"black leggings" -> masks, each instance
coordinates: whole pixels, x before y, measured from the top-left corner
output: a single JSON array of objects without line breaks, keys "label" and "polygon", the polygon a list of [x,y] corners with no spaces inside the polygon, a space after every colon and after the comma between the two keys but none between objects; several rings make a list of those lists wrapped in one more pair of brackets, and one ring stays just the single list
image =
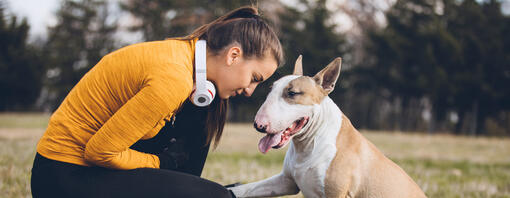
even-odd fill
[{"label": "black leggings", "polygon": [[221,185],[211,181],[193,175],[170,170],[146,168],[142,168],[130,170],[115,170],[99,167],[87,167],[48,159],[36,153],[36,155],[32,171],[31,185],[33,198],[48,197],[98,198],[103,197],[113,198],[146,197],[163,197],[188,198],[201,197],[228,198],[232,197],[231,193]]}]

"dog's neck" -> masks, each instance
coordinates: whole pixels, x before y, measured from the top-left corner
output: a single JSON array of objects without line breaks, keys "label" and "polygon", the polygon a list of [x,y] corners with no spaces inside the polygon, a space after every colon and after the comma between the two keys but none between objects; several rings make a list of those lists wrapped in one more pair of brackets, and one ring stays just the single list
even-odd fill
[{"label": "dog's neck", "polygon": [[307,125],[303,129],[302,133],[295,136],[292,140],[293,145],[295,148],[297,153],[300,153],[306,155],[312,154],[316,148],[315,142],[322,138],[330,138],[331,133],[337,134],[340,128],[342,116],[342,112],[334,102],[330,98],[326,96],[320,104],[318,108],[314,108],[313,112],[309,120]]}]

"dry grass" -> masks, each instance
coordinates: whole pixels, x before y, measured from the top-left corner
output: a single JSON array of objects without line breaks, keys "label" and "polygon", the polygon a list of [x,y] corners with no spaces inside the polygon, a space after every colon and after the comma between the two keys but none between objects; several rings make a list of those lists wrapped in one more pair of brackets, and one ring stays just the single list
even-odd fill
[{"label": "dry grass", "polygon": [[30,171],[32,166],[33,158],[35,155],[35,144],[37,143],[37,139],[33,138],[27,139],[23,138],[17,139],[4,139],[0,138],[0,197],[10,197],[14,198],[25,197],[30,197]]},{"label": "dry grass", "polygon": [[510,163],[510,139],[504,138],[474,137],[456,136],[445,134],[435,135],[415,134],[396,132],[387,132],[379,133],[375,132],[361,131],[364,136],[371,141],[382,151],[389,157],[393,159],[406,159],[410,158],[435,160],[440,161],[468,161],[474,163]]},{"label": "dry grass", "polygon": [[[413,134],[393,132],[379,132],[363,131],[362,133],[382,151],[404,169],[421,187],[429,197],[452,197],[456,198],[471,197],[475,198],[496,197],[510,197],[510,139],[462,137],[446,135],[435,135]],[[254,131],[251,124],[228,124],[225,129],[225,135],[218,148],[210,153],[204,170],[203,177],[223,184],[227,184],[239,181],[245,183],[263,179],[280,172],[286,149],[272,150],[267,155],[259,154],[257,144],[262,135]],[[30,197],[29,177],[36,143],[46,126],[48,115],[28,114],[0,114],[0,197]],[[302,197],[301,195],[286,197]]]},{"label": "dry grass", "polygon": [[7,113],[3,112],[5,113],[0,113],[0,128],[4,129],[7,128],[20,128],[24,129],[31,128],[29,129],[37,128],[35,129],[45,128],[47,125],[50,115],[51,114],[43,113],[17,113],[13,112],[11,113]]}]

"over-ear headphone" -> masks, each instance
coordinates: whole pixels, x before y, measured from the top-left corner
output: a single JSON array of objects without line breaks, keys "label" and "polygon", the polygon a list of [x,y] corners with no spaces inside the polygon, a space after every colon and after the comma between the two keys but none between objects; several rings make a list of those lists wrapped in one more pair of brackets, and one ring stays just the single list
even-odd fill
[{"label": "over-ear headphone", "polygon": [[204,107],[209,105],[213,100],[215,96],[216,92],[215,87],[213,83],[207,80],[206,69],[206,40],[197,40],[195,47],[195,80],[196,82],[194,87],[194,91],[191,95],[191,100],[193,104],[200,107]]}]

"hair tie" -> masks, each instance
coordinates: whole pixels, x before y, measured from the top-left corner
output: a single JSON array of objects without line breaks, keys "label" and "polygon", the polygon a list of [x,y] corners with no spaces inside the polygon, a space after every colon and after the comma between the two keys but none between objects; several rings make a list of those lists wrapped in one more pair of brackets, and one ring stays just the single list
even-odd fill
[{"label": "hair tie", "polygon": [[257,19],[260,19],[260,16],[256,14],[252,14],[251,18],[259,20]]}]

